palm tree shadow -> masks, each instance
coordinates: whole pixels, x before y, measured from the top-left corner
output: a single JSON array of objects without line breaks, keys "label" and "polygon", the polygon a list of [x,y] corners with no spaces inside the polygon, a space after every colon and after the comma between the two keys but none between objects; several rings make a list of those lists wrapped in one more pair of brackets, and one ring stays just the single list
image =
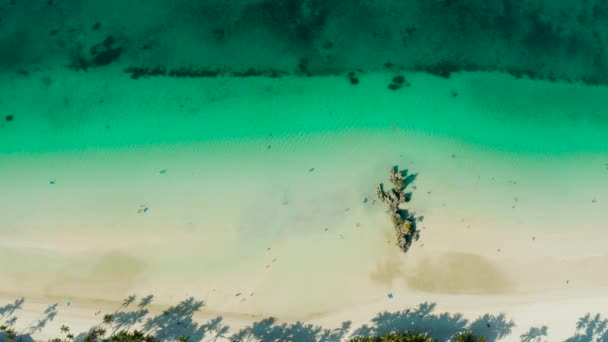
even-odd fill
[{"label": "palm tree shadow", "polygon": [[11,317],[16,311],[22,309],[23,304],[26,300],[24,298],[20,298],[16,300],[11,304],[7,304],[1,307],[0,308],[0,319],[7,319]]},{"label": "palm tree shadow", "polygon": [[228,338],[227,334],[231,331],[229,326],[224,324],[222,317],[216,317],[200,327],[197,332],[198,332],[198,336],[201,340],[203,338],[206,332],[213,332],[214,334],[213,341],[222,338],[222,340],[226,340]]},{"label": "palm tree shadow", "polygon": [[350,330],[352,325],[352,321],[346,321],[341,324],[340,328],[332,330],[328,329],[324,329],[319,338],[319,342],[338,342],[344,340]]},{"label": "palm tree shadow", "polygon": [[[484,315],[469,326],[467,321],[461,314],[435,313],[436,303],[421,303],[416,308],[395,312],[381,312],[371,319],[370,325],[364,325],[351,332],[353,322],[345,321],[338,328],[332,329],[299,321],[291,324],[279,323],[277,319],[271,317],[258,321],[231,334],[229,326],[225,324],[222,317],[216,317],[202,324],[195,321],[193,315],[202,309],[204,303],[191,297],[157,315],[146,318],[150,311],[141,307],[150,303],[153,296],[148,296],[140,301],[139,309],[134,311],[119,311],[112,314],[111,335],[121,331],[128,331],[133,328],[140,327],[144,333],[155,336],[159,341],[176,340],[186,336],[191,341],[208,340],[212,341],[230,339],[234,341],[307,341],[332,342],[342,341],[350,337],[380,335],[397,331],[425,332],[437,340],[448,340],[458,333],[469,329],[486,336],[488,341],[494,341],[510,334],[513,323],[506,320],[504,314],[497,316]],[[54,319],[57,313],[57,304],[47,307],[42,317],[35,326],[31,328],[30,333],[38,332]],[[582,321],[581,329],[589,329],[589,325],[595,323],[595,332],[600,325],[599,319],[588,319]],[[3,306],[3,313],[13,312],[21,305]],[[88,333],[81,333],[75,341],[83,341]],[[29,335],[21,335],[23,341],[33,340]],[[101,326],[97,325],[91,329],[89,333]],[[493,328],[489,330],[487,326],[488,321]],[[572,341],[581,342],[586,340],[579,339]]]},{"label": "palm tree shadow", "polygon": [[372,319],[372,327],[365,325],[354,331],[353,336],[374,336],[386,334],[392,332],[404,331],[417,332],[426,332],[432,337],[438,340],[447,340],[451,337],[464,330],[467,324],[467,320],[460,314],[453,314],[443,313],[438,315],[432,313],[435,309],[436,303],[421,303],[417,308],[390,313],[386,312],[380,313]]},{"label": "palm tree shadow", "polygon": [[147,309],[141,309],[136,311],[130,312],[118,312],[112,315],[113,316],[114,328],[115,331],[118,331],[122,329],[127,329],[127,330],[131,327],[141,323],[149,312]]},{"label": "palm tree shadow", "polygon": [[[149,310],[142,308],[132,311],[121,311],[114,313],[112,322],[113,334],[119,331],[137,329],[162,341],[178,340],[184,336],[190,341],[213,341],[229,339],[233,341],[303,341],[336,342],[359,336],[376,336],[394,332],[426,333],[431,337],[439,341],[448,341],[461,332],[470,331],[477,335],[486,337],[486,341],[497,341],[510,335],[514,324],[505,314],[493,315],[486,314],[470,323],[461,313],[435,313],[437,304],[425,302],[411,309],[393,312],[382,312],[373,317],[370,322],[353,330],[352,321],[345,321],[338,328],[332,329],[303,322],[283,323],[272,317],[260,320],[232,333],[229,326],[225,324],[223,317],[219,316],[200,324],[194,320],[194,315],[203,308],[204,303],[191,297],[171,307],[159,314],[149,317]],[[608,341],[608,321],[598,316],[586,315],[579,320],[576,333],[568,342]],[[32,331],[39,331],[55,318],[57,311],[57,304],[48,307]],[[519,337],[526,342],[534,342],[547,335],[547,327],[529,329],[531,330]],[[20,305],[11,304],[2,308],[2,313],[6,318],[9,311],[12,315]],[[83,341],[88,334],[84,333],[77,336],[76,341]],[[21,335],[22,341],[34,341],[29,335]],[[152,295],[147,304],[151,301]]]},{"label": "palm tree shadow", "polygon": [[478,335],[485,336],[487,342],[493,342],[502,339],[510,334],[515,324],[512,320],[507,320],[506,315],[502,313],[496,316],[486,314],[480,317],[471,324],[470,329],[474,334]]},{"label": "palm tree shadow", "polygon": [[175,306],[171,307],[164,311],[159,315],[148,319],[143,325],[145,331],[153,334],[162,340],[166,340],[177,339],[181,336],[188,336],[194,340],[199,340],[204,336],[207,330],[207,326],[199,324],[193,320],[193,315],[203,307],[203,302],[190,297]]},{"label": "palm tree shadow", "polygon": [[520,338],[521,342],[541,342],[543,338],[546,338],[548,333],[548,327],[543,325],[543,326],[539,328],[537,327],[532,327],[525,333],[520,336]]},{"label": "palm tree shadow", "polygon": [[[360,336],[364,337],[377,336],[393,332],[424,332],[439,341],[447,341],[459,333],[470,329],[468,322],[461,314],[442,313],[438,314],[433,313],[436,307],[436,303],[422,303],[417,308],[394,312],[385,312],[377,314],[371,321],[370,325],[366,324],[356,329],[349,335],[352,323],[349,321],[343,322],[340,328],[331,330],[301,322],[290,324],[278,324],[276,318],[266,318],[240,330],[231,336],[232,341],[280,341],[278,340],[337,342],[347,338]],[[493,341],[507,336],[510,332],[513,325],[507,323],[504,315],[494,316],[486,315],[482,317],[498,325],[488,341]],[[477,319],[473,324],[479,324]]]},{"label": "palm tree shadow", "polygon": [[[26,342],[32,342],[35,340],[29,335],[33,332],[41,330],[45,326],[48,321],[51,321],[55,318],[56,314],[57,305],[51,305],[45,310],[43,315],[34,326],[32,323],[23,330],[29,330],[29,332],[23,332],[25,331],[18,332],[11,328],[16,337],[15,341]],[[0,325],[8,328],[13,327],[17,320],[16,312],[23,308],[24,298],[19,298],[12,303],[0,307],[0,319],[5,320]],[[0,332],[0,341],[10,340],[9,339],[4,332]]]},{"label": "palm tree shadow", "polygon": [[141,309],[145,308],[146,307],[151,304],[154,298],[154,296],[153,295],[149,295],[147,296],[142,298],[137,306]]},{"label": "palm tree shadow", "polygon": [[[134,295],[129,295],[123,302],[122,306],[124,307],[128,307],[131,304],[136,300],[136,296]],[[143,306],[145,306],[149,304],[148,302],[147,304]]]},{"label": "palm tree shadow", "polygon": [[49,306],[45,309],[45,310],[41,318],[37,321],[35,325],[34,324],[30,326],[29,330],[29,334],[33,334],[40,331],[45,327],[47,323],[53,321],[56,316],[57,316],[57,312],[58,304],[54,304]]},{"label": "palm tree shadow", "polygon": [[[277,321],[276,318],[270,317],[254,323],[250,326],[242,329],[231,336],[231,340],[237,341],[321,341],[321,337],[326,341],[339,341],[344,337],[347,330],[339,329],[334,331],[328,330],[324,330],[321,326],[316,326],[302,322],[298,322],[291,324],[284,323],[276,326]],[[341,328],[350,327],[350,322],[344,322]]]},{"label": "palm tree shadow", "polygon": [[602,318],[600,314],[592,316],[589,313],[579,319],[576,325],[576,330],[574,335],[566,340],[566,342],[608,342],[608,320]]},{"label": "palm tree shadow", "polygon": [[[112,335],[120,331],[128,331],[133,328],[139,329],[146,334],[155,336],[159,341],[165,341],[178,340],[181,336],[189,337],[191,341],[197,341],[202,340],[209,329],[206,325],[200,325],[193,320],[193,315],[203,307],[203,302],[195,299],[191,297],[169,308],[158,315],[146,318],[149,312],[145,307],[151,303],[154,296],[150,295],[143,298],[138,305],[138,310],[129,312],[123,311],[116,312],[111,315],[112,319],[111,321]],[[88,335],[98,329],[99,325],[90,328],[88,332],[82,333],[76,337],[75,341],[84,341]],[[221,318],[214,323],[218,327],[221,323]]]}]

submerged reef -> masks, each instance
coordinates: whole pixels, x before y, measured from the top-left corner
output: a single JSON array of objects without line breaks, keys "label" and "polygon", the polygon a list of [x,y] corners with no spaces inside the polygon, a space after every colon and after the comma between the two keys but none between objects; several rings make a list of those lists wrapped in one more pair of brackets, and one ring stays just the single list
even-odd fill
[{"label": "submerged reef", "polygon": [[261,69],[249,68],[243,71],[231,71],[226,68],[222,69],[216,69],[203,66],[185,66],[169,69],[163,66],[155,66],[151,67],[145,66],[133,66],[123,69],[125,73],[130,74],[132,79],[138,79],[143,77],[164,76],[183,78],[198,78],[226,76],[237,77],[261,77],[278,78],[284,76],[289,75],[289,72],[279,70],[271,68],[265,69]]},{"label": "submerged reef", "polygon": [[[292,74],[304,76],[345,75],[351,71],[370,72],[382,70],[389,65],[391,70],[420,71],[448,79],[460,71],[503,72],[519,78],[541,79],[554,82],[581,82],[591,85],[608,85],[608,8],[606,0],[564,1],[529,0],[419,0],[405,1],[277,0],[199,1],[183,0],[146,2],[144,8],[137,2],[92,2],[86,6],[80,1],[6,1],[0,7],[0,71],[34,71],[38,68],[63,67],[67,64],[76,71],[121,63],[121,69],[133,65],[158,65],[163,66],[184,65],[202,65],[210,69],[237,70],[244,76],[255,76],[250,70],[296,70]],[[201,70],[179,70],[175,77],[207,77]],[[349,81],[356,85],[358,78],[350,77]],[[392,83],[391,89],[397,90],[400,84]]]},{"label": "submerged reef", "polygon": [[378,199],[388,207],[388,212],[391,218],[397,237],[397,243],[399,247],[404,253],[408,251],[413,241],[419,239],[419,233],[416,227],[416,219],[412,213],[402,206],[411,200],[411,193],[406,192],[406,187],[416,178],[415,174],[407,175],[407,170],[399,171],[398,167],[394,166],[390,171],[389,181],[394,186],[386,191],[382,183],[378,184],[376,188],[376,192]]},{"label": "submerged reef", "polygon": [[76,47],[71,53],[69,67],[74,70],[86,70],[92,67],[100,67],[109,65],[118,59],[121,55],[123,51],[123,47],[119,46],[115,46],[117,41],[111,36],[107,36],[103,41],[92,46],[89,50],[88,55],[84,52],[84,48],[81,46]]}]

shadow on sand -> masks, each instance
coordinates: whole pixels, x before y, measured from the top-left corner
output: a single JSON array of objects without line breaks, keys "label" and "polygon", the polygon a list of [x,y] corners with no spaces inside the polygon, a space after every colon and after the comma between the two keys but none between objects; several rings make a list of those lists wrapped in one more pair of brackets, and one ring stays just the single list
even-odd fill
[{"label": "shadow on sand", "polygon": [[[413,308],[395,312],[380,312],[367,323],[359,327],[354,327],[351,321],[342,322],[338,328],[330,329],[302,322],[282,323],[272,317],[260,320],[239,330],[231,330],[220,316],[203,323],[194,321],[194,314],[204,308],[204,303],[191,297],[157,315],[150,315],[146,307],[152,303],[153,296],[143,297],[130,311],[131,304],[135,303],[135,296],[131,296],[125,300],[120,308],[111,314],[112,320],[92,327],[90,331],[103,326],[108,332],[107,337],[119,331],[137,329],[154,336],[160,341],[176,341],[183,337],[188,337],[190,341],[297,341],[339,342],[351,337],[380,335],[392,332],[425,332],[438,341],[447,341],[459,333],[468,330],[479,336],[485,336],[488,342],[498,341],[510,336],[515,323],[503,314],[495,315],[485,314],[471,322],[458,313],[435,313],[436,303],[423,303]],[[598,314],[594,316],[588,314],[579,319],[575,333],[565,342],[575,342],[608,341],[608,319],[604,319]],[[48,307],[38,320],[21,330],[16,341],[33,341],[30,335],[38,332],[57,316],[57,304]],[[0,326],[11,327],[16,323],[16,313],[23,307],[24,299],[18,299],[14,303],[0,307]],[[519,337],[521,341],[531,342],[542,341],[546,338],[549,329],[545,326],[533,328]],[[83,341],[88,332],[83,332],[76,336],[76,341]],[[0,332],[0,342],[7,341],[5,333]]]},{"label": "shadow on sand", "polygon": [[579,319],[576,325],[576,331],[573,337],[566,340],[566,342],[608,342],[608,319],[601,318],[600,314],[593,315],[587,314]]},{"label": "shadow on sand", "polygon": [[547,326],[546,326],[539,327],[534,327],[530,328],[527,332],[521,335],[520,338],[521,342],[543,342],[547,336],[548,332],[548,328]]}]

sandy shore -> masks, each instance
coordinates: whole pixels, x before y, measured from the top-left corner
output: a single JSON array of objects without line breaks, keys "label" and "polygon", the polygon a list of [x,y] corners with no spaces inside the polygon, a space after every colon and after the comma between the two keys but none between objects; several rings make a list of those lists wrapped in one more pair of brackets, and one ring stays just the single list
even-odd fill
[{"label": "sandy shore", "polygon": [[[440,338],[462,325],[460,320],[441,322],[440,312],[463,313],[477,331],[514,342],[532,327],[548,326],[548,340],[559,340],[574,335],[576,320],[588,313],[606,313],[608,276],[601,271],[608,261],[605,249],[608,201],[606,145],[601,138],[603,123],[594,113],[598,100],[571,120],[572,109],[597,97],[603,89],[516,80],[498,75],[472,74],[445,81],[423,75],[412,75],[412,87],[399,93],[390,92],[383,83],[390,75],[370,74],[358,89],[337,78],[238,81],[229,79],[185,81],[178,88],[174,80],[110,80],[88,75],[93,80],[66,100],[60,88],[80,82],[75,75],[57,75],[56,88],[40,85],[36,91],[47,100],[34,103],[16,95],[2,105],[16,113],[14,122],[1,124],[0,205],[3,209],[0,231],[1,306],[25,296],[16,326],[25,329],[52,303],[59,303],[57,316],[33,336],[44,340],[56,334],[61,323],[81,332],[101,321],[96,312],[113,312],[128,295],[154,295],[150,316],[190,296],[205,302],[194,318],[201,324],[220,315],[232,334],[270,315],[288,323],[302,320],[331,330],[352,321],[339,337],[347,337],[365,324],[381,331],[392,325],[369,321],[382,311],[396,312],[428,302],[437,305],[426,325],[442,324]],[[417,173],[411,207],[420,219],[421,238],[404,257],[396,248],[389,219],[380,203],[373,203],[375,184],[388,180],[388,168],[395,164]],[[504,313],[509,332],[499,336],[493,324],[476,318]],[[9,97],[37,80],[14,79],[3,86]],[[552,101],[527,106],[531,91]],[[578,134],[564,141],[567,132],[572,133],[572,120],[577,121]],[[487,97],[493,91],[511,96],[508,106],[502,96]],[[555,113],[547,119],[533,114],[538,111]],[[449,90],[458,89],[457,99]]]}]

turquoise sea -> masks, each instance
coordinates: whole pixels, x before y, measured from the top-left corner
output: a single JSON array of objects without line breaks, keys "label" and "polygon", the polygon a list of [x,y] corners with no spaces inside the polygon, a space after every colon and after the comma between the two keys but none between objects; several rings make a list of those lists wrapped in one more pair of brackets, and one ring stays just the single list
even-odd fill
[{"label": "turquoise sea", "polygon": [[[0,300],[24,296],[45,300],[115,303],[130,294],[153,294],[159,307],[190,296],[204,299],[208,311],[246,319],[273,315],[286,320],[323,319],[337,313],[397,309],[397,305],[382,307],[387,293],[406,293],[393,303],[412,305],[408,300],[444,301],[449,309],[477,314],[491,306],[507,310],[506,302],[542,303],[542,294],[568,290],[566,297],[603,290],[608,280],[593,270],[607,261],[603,244],[608,227],[608,71],[606,47],[608,8],[602,1],[472,1],[464,0],[386,1],[293,0],[185,1],[4,0],[0,8]],[[375,185],[388,180],[388,170],[395,165],[415,175],[410,210],[415,213],[422,236],[407,257],[398,253],[389,218],[375,199]],[[461,304],[465,295],[484,302],[478,306]],[[524,303],[517,313],[527,318]],[[579,279],[564,289],[566,279]]]}]

